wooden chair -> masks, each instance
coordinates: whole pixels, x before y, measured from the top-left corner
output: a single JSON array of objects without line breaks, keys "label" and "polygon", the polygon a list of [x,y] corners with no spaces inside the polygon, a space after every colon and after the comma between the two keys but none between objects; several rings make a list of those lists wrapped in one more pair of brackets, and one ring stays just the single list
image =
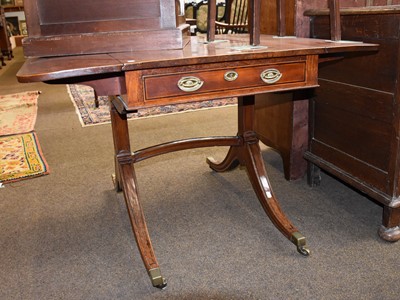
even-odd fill
[{"label": "wooden chair", "polygon": [[216,21],[216,30],[218,34],[237,33],[248,33],[248,0],[226,0],[225,14],[222,21]]},{"label": "wooden chair", "polygon": [[[205,33],[208,31],[208,13],[209,5],[210,1],[201,1],[196,4],[195,3],[194,11],[194,15],[196,28],[196,32]],[[225,18],[226,10],[225,3],[220,2],[216,4],[215,17],[216,21],[221,21]]]},{"label": "wooden chair", "polygon": [[[196,3],[192,2],[188,3],[185,3],[185,13],[186,23],[190,25],[192,28],[192,26],[196,26],[196,13],[197,7]],[[191,35],[195,35],[195,30],[193,33],[191,29]]]}]

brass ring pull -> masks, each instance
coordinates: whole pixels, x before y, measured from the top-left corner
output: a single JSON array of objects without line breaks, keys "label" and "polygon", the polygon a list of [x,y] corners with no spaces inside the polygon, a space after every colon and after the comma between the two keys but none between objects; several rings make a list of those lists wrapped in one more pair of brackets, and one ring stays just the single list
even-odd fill
[{"label": "brass ring pull", "polygon": [[179,89],[185,92],[191,92],[196,91],[202,87],[204,83],[205,82],[196,77],[192,76],[187,76],[180,79],[177,84]]},{"label": "brass ring pull", "polygon": [[235,71],[227,71],[224,75],[224,79],[227,81],[235,81],[238,77],[238,73]]},{"label": "brass ring pull", "polygon": [[278,70],[273,68],[271,69],[267,69],[263,71],[260,75],[260,76],[264,83],[270,84],[275,83],[281,79],[282,75],[282,73]]}]

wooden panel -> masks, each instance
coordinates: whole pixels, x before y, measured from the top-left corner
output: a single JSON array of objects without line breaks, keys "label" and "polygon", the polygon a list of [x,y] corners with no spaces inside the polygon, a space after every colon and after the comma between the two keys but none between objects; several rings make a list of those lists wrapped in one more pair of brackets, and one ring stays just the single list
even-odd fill
[{"label": "wooden panel", "polygon": [[279,151],[285,152],[290,150],[292,134],[292,116],[291,114],[293,106],[293,96],[291,92],[289,93],[275,93],[263,94],[256,97],[256,109],[258,112],[258,117],[255,121],[255,125],[256,129],[264,129],[262,130],[256,130],[267,144]]},{"label": "wooden panel", "polygon": [[[276,35],[278,31],[277,26],[277,0],[262,0],[261,3],[261,21],[260,25],[261,33],[266,34],[271,34]],[[294,35],[295,23],[295,0],[286,0],[285,14],[286,24],[286,35]]]},{"label": "wooden panel", "polygon": [[[395,14],[385,13],[387,14],[374,14],[374,23],[368,22],[372,16],[366,13],[358,15],[356,18],[352,17],[351,10],[347,10],[348,13],[343,13],[341,19],[342,30],[346,32],[346,39],[363,41],[371,39],[377,39],[381,38],[396,39],[399,37],[399,32],[397,28],[399,21]],[[327,32],[329,28],[329,16],[322,15],[317,17],[312,17],[311,37],[316,38],[329,38],[329,31]]]},{"label": "wooden panel", "polygon": [[[399,19],[392,15],[377,15],[373,18],[377,21],[373,23],[368,22],[369,15],[361,15],[356,18],[348,16],[342,17],[343,32],[346,40],[361,40],[380,44],[380,48],[378,52],[372,52],[367,55],[353,54],[344,56],[346,59],[341,62],[336,62],[321,64],[319,77],[334,81],[338,81],[360,86],[364,86],[373,89],[391,92],[395,89],[396,81],[396,68],[392,67],[398,63],[398,56],[397,49],[399,41],[398,31],[399,25]],[[327,31],[329,29],[328,18],[324,16],[313,19],[312,33],[312,37],[319,38],[328,38]],[[361,76],[361,74],[368,74],[368,76]],[[371,24],[371,26],[365,25],[362,24]]]},{"label": "wooden panel", "polygon": [[347,154],[357,160],[363,161],[367,164],[386,172],[389,170],[390,150],[390,141],[392,133],[393,111],[394,95],[365,88],[319,79],[320,88],[316,90],[317,97],[314,101],[313,112],[314,127],[313,138],[337,150]]},{"label": "wooden panel", "polygon": [[23,42],[24,52],[27,56],[54,56],[105,53],[128,51],[163,49],[182,49],[188,41],[189,31],[189,25],[184,24],[184,19],[180,15],[179,1],[171,0],[123,0],[111,2],[106,0],[69,0],[63,1],[41,0],[33,0],[26,3],[25,10],[29,37]]},{"label": "wooden panel", "polygon": [[391,124],[386,123],[349,112],[344,109],[339,109],[316,101],[314,115],[314,139],[315,139],[343,152],[376,168],[387,171],[389,167],[389,162],[390,144],[386,142],[390,140],[391,132]]},{"label": "wooden panel", "polygon": [[147,18],[145,19],[138,19],[116,20],[105,20],[101,22],[85,22],[65,23],[49,24],[41,25],[41,35],[47,36],[56,35],[76,34],[80,33],[107,32],[123,31],[138,30],[143,30],[144,25],[146,28],[161,29],[160,24],[159,18]]},{"label": "wooden panel", "polygon": [[28,37],[23,40],[24,52],[25,56],[29,57],[42,56],[40,57],[53,56],[58,56],[82,54],[91,54],[130,51],[134,51],[159,49],[182,49],[189,41],[189,25],[176,29],[153,31],[127,31],[115,34],[111,32],[103,33],[97,33],[77,35],[62,35],[52,38],[46,37],[34,38]]},{"label": "wooden panel", "polygon": [[381,91],[368,89],[364,87],[356,86],[328,80],[320,78],[319,81],[320,87],[315,91],[317,98],[315,101],[321,105],[334,109],[342,110],[352,114],[358,115],[361,117],[380,121],[388,124],[392,124],[394,117],[393,111],[394,109],[394,93],[386,93]]},{"label": "wooden panel", "polygon": [[69,0],[65,1],[41,0],[36,3],[38,3],[39,16],[41,25],[46,24],[80,23],[83,23],[89,20],[92,21],[115,20],[143,19],[148,18],[160,18],[160,0],[133,0],[115,1],[111,2],[107,0],[98,0],[94,1],[82,0]]},{"label": "wooden panel", "polygon": [[[332,165],[336,170],[340,170],[339,173],[334,174],[343,180],[349,177],[366,187],[369,186],[372,190],[377,189],[385,193],[389,193],[387,178],[388,174],[387,173],[368,164],[348,154],[316,140],[311,140],[310,145],[311,153],[319,158],[323,158],[323,165],[326,166],[326,162]],[[347,177],[342,177],[340,173],[345,173]],[[330,169],[326,168],[327,170],[331,171]],[[368,190],[362,190],[366,192]]]},{"label": "wooden panel", "polygon": [[310,27],[310,20],[308,17],[304,16],[304,11],[308,10],[309,9],[316,9],[327,8],[327,0],[323,1],[319,0],[297,0],[296,3],[296,7],[295,28],[296,36],[301,37],[309,37]]},{"label": "wooden panel", "polygon": [[306,162],[303,158],[303,154],[308,146],[308,101],[307,96],[300,93],[284,92],[286,93],[269,93],[256,96],[256,100],[255,113],[256,117],[254,126],[258,136],[263,143],[278,151],[282,157],[283,161],[285,178],[288,180],[296,180],[304,176],[307,166]]}]

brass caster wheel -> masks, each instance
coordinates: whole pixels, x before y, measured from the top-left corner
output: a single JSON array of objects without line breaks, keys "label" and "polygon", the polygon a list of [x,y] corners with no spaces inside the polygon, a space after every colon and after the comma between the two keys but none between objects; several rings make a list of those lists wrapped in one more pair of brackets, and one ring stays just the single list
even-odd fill
[{"label": "brass caster wheel", "polygon": [[167,285],[167,283],[164,277],[162,277],[161,272],[159,268],[155,268],[150,270],[149,269],[148,273],[151,280],[153,286],[160,289],[165,289]]},{"label": "brass caster wheel", "polygon": [[298,250],[297,251],[304,256],[309,256],[311,252],[307,247],[300,247],[296,249]]},{"label": "brass caster wheel", "polygon": [[297,246],[297,251],[304,256],[309,256],[311,252],[307,247],[306,244],[306,239],[302,234],[298,232],[294,232],[291,237],[291,241]]},{"label": "brass caster wheel", "polygon": [[156,286],[154,287],[161,289],[162,290],[166,288],[167,284],[165,281],[164,283]]},{"label": "brass caster wheel", "polygon": [[116,176],[116,174],[112,174],[111,176],[115,191],[118,192],[122,192],[122,189],[120,185],[119,184],[118,180]]}]

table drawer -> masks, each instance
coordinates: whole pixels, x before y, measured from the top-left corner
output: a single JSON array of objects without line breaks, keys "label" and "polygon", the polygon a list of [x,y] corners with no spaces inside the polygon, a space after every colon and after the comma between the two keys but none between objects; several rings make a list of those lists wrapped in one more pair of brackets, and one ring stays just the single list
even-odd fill
[{"label": "table drawer", "polygon": [[169,74],[143,75],[142,79],[144,83],[144,98],[148,100],[181,96],[191,94],[196,95],[204,93],[242,89],[245,88],[258,87],[305,81],[305,61],[282,64],[276,64],[218,69],[208,70],[193,72],[181,72]]}]

